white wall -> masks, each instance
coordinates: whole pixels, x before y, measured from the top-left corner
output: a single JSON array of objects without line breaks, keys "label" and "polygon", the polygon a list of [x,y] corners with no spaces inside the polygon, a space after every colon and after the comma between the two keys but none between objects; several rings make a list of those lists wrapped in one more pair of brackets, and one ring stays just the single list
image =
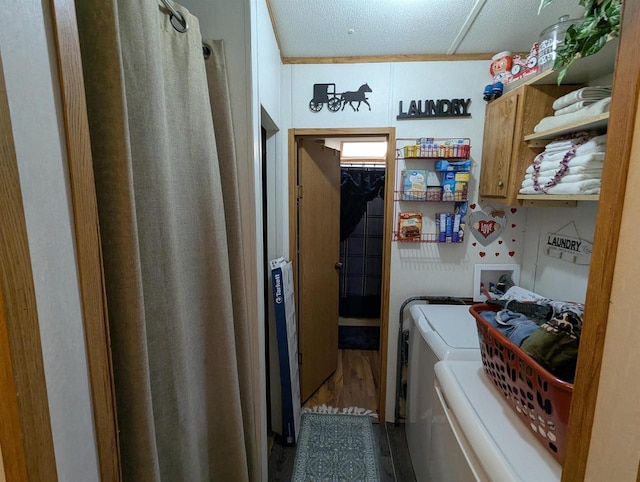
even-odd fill
[{"label": "white wall", "polygon": [[280,53],[272,27],[269,14],[265,0],[256,0],[257,41],[258,79],[259,100],[260,104],[269,115],[276,126],[280,125],[281,117],[281,98],[280,93],[281,71]]},{"label": "white wall", "polygon": [[[458,245],[392,243],[386,414],[389,421],[393,418],[394,409],[397,335],[400,305],[409,297],[420,295],[472,296],[474,264],[521,264],[521,285],[553,297],[580,301],[584,299],[589,266],[578,266],[546,257],[539,248],[538,243],[541,233],[552,232],[571,220],[575,220],[582,238],[592,240],[595,211],[594,203],[583,203],[577,208],[506,208],[498,202],[479,204],[477,200],[477,189],[480,171],[485,105],[482,96],[484,86],[491,80],[488,71],[488,61],[428,62],[298,65],[283,65],[283,118],[290,117],[290,128],[340,128],[394,126],[397,138],[436,137],[467,137],[471,138],[472,178],[470,184],[470,210],[504,210],[507,219],[506,228],[500,237],[485,248],[467,231],[465,243]],[[471,98],[470,118],[396,120],[401,99],[406,112],[409,100]],[[373,91],[367,95],[372,111],[363,104],[356,113],[349,106],[338,112],[330,112],[325,104],[320,112],[314,113],[309,108],[314,83],[335,83],[337,93],[355,90],[366,81]],[[412,204],[401,209],[421,209],[429,227],[436,211],[444,205],[422,205]],[[433,166],[425,161],[425,169]]]},{"label": "white wall", "polygon": [[[484,104],[482,90],[489,76],[486,61],[446,62],[295,65],[285,67],[284,71],[290,75],[290,105],[283,96],[283,108],[290,107],[293,128],[339,128],[395,126],[397,138],[432,137],[471,137],[474,164],[470,189],[471,197],[475,201],[484,122]],[[407,297],[421,295],[446,295],[471,296],[474,263],[505,263],[504,254],[513,248],[505,242],[498,251],[501,255],[481,258],[470,240],[461,245],[409,244],[392,243],[387,382],[387,420],[392,418],[394,410],[396,340],[399,307]],[[438,99],[439,98],[471,98],[471,118],[396,120],[401,99],[406,109],[410,100]],[[363,103],[357,113],[349,106],[337,112],[330,112],[325,104],[320,112],[314,113],[309,108],[309,102],[313,97],[314,83],[335,83],[335,92],[354,91],[366,82],[373,91],[367,95],[372,111]],[[431,207],[412,204],[402,209],[424,209],[425,218],[435,214]],[[426,160],[425,169],[434,167]]]},{"label": "white wall", "polygon": [[[288,217],[281,207],[287,196],[287,167],[277,160],[281,158],[283,146],[287,144],[287,130],[281,130],[281,66],[280,53],[272,27],[271,21],[265,0],[257,0],[257,35],[256,44],[258,92],[258,102],[261,107],[261,124],[267,131],[266,176],[267,219],[264,228],[267,234],[267,248],[263,265],[265,269],[269,260],[284,256],[286,247],[283,243],[288,243]],[[282,405],[278,353],[275,320],[272,303],[268,303],[265,309],[269,319],[268,327],[269,359],[266,369],[270,370],[270,379],[269,393],[271,408],[271,427],[274,432],[282,434]],[[271,287],[271,279],[269,271],[267,283]]]},{"label": "white wall", "polygon": [[58,477],[59,481],[99,481],[95,436],[93,424],[74,243],[74,233],[66,158],[64,130],[60,107],[58,76],[52,29],[50,23],[49,1],[25,0],[19,3],[1,0],[0,5],[4,11],[12,11],[11,20],[0,29],[0,51],[3,61],[24,205],[41,335],[47,389]]},{"label": "white wall", "polygon": [[[490,79],[487,61],[318,65],[283,65],[278,74],[279,55],[264,0],[250,0],[251,19],[247,20],[247,5],[243,2],[189,0],[184,2],[199,19],[204,37],[225,39],[232,92],[234,127],[238,139],[248,139],[246,153],[240,145],[239,157],[246,174],[258,191],[260,167],[259,156],[259,119],[261,106],[280,131],[267,148],[276,157],[271,187],[276,191],[271,199],[275,205],[274,221],[269,220],[270,239],[275,240],[275,255],[289,257],[288,235],[287,172],[288,155],[286,133],[288,128],[335,128],[395,126],[397,137],[471,137],[473,164],[470,188],[472,203],[476,203],[484,123],[483,87]],[[592,239],[594,204],[581,202],[578,208],[529,208],[506,209],[507,226],[500,239],[487,248],[481,246],[469,234],[462,246],[424,244],[408,246],[393,242],[391,264],[391,286],[389,338],[387,416],[392,416],[395,379],[396,339],[399,306],[407,297],[424,294],[471,296],[473,288],[473,269],[475,263],[518,263],[522,265],[521,284],[549,296],[580,301],[584,296],[588,267],[564,266],[540,253],[538,241],[542,233],[557,230],[565,222],[574,219],[583,238]],[[457,97],[471,98],[471,119],[396,120],[399,101]],[[368,95],[371,111],[363,104],[359,113],[348,107],[339,112],[329,112],[326,106],[316,114],[308,109],[314,83],[335,83],[337,93],[356,89],[365,82],[373,89]],[[477,205],[475,209],[503,208],[499,203]],[[261,201],[256,198],[254,206],[242,206],[261,213]],[[261,232],[261,220],[255,219],[256,234]],[[256,260],[259,274],[262,267],[261,260]],[[248,106],[246,101],[248,93],[253,95]]]},{"label": "white wall", "polygon": [[598,202],[579,202],[576,208],[529,208],[527,214],[526,232],[521,271],[521,285],[529,288],[540,294],[552,298],[580,302],[584,303],[588,281],[589,265],[579,265],[566,260],[561,260],[548,255],[546,248],[546,237],[548,233],[554,233],[559,230],[565,234],[592,242],[595,228],[595,220],[598,206]]}]

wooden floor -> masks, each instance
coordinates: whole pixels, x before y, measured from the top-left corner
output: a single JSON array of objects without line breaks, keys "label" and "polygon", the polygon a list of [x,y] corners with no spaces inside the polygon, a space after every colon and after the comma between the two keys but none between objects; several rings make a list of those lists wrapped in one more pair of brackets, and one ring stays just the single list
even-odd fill
[{"label": "wooden floor", "polygon": [[368,350],[339,350],[338,366],[336,370],[328,380],[304,403],[303,407],[310,408],[314,406],[323,404],[338,408],[358,407],[371,410],[378,414],[378,396],[380,361],[378,351]]},{"label": "wooden floor", "polygon": [[[306,402],[303,406],[308,408],[323,404],[337,408],[360,407],[378,413],[379,359],[379,352],[368,350],[339,350],[338,367],[334,373]],[[381,482],[414,482],[415,478],[410,460],[403,423],[397,427],[391,423],[379,423],[372,419],[379,465]],[[283,445],[281,437],[276,437],[269,458],[269,481],[290,481],[293,470],[296,448]]]}]

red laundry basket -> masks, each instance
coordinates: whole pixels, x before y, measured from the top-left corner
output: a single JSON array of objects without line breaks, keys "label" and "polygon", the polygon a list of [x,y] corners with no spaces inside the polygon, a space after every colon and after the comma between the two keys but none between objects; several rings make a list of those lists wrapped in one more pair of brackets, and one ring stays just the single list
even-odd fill
[{"label": "red laundry basket", "polygon": [[484,370],[495,386],[518,416],[532,431],[543,446],[562,464],[565,456],[568,425],[573,385],[555,377],[484,319],[480,314],[486,311],[500,311],[498,306],[486,304],[478,304],[470,307],[470,313],[475,317],[476,321]]}]

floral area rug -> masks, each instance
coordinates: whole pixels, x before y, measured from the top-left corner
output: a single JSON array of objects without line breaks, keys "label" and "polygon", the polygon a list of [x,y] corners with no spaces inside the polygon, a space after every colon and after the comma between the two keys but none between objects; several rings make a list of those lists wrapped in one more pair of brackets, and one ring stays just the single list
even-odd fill
[{"label": "floral area rug", "polygon": [[376,482],[380,481],[378,465],[375,449],[373,430],[370,417],[358,415],[307,413],[303,413],[301,427],[297,445],[292,481],[297,482],[338,481],[357,481]]}]

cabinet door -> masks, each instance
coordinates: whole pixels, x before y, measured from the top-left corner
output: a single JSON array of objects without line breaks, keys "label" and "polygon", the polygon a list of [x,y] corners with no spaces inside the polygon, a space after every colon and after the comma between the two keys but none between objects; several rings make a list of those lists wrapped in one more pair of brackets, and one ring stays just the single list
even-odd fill
[{"label": "cabinet door", "polygon": [[486,111],[479,191],[480,196],[503,198],[507,197],[507,188],[509,184],[510,168],[514,146],[514,132],[516,123],[519,94],[515,94],[500,98],[487,105]]}]

